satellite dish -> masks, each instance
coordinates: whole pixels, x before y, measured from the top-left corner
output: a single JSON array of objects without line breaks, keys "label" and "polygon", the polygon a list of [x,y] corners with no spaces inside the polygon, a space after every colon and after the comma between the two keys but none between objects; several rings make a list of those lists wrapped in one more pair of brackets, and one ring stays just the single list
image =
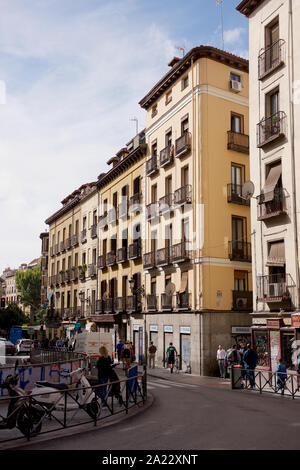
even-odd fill
[{"label": "satellite dish", "polygon": [[108,295],[107,292],[104,292],[103,297],[104,300],[107,300],[108,299]]},{"label": "satellite dish", "polygon": [[166,295],[170,296],[174,294],[176,287],[174,283],[170,282],[166,287],[165,291]]},{"label": "satellite dish", "polygon": [[250,181],[245,182],[242,187],[242,197],[247,200],[248,200],[253,196],[255,189],[253,182],[249,180]]}]

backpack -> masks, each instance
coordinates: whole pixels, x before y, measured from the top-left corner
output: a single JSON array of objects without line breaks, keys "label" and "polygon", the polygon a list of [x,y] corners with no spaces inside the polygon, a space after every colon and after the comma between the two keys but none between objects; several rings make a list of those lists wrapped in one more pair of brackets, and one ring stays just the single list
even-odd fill
[{"label": "backpack", "polygon": [[227,355],[227,361],[232,362],[236,362],[236,356],[235,349],[230,349]]}]

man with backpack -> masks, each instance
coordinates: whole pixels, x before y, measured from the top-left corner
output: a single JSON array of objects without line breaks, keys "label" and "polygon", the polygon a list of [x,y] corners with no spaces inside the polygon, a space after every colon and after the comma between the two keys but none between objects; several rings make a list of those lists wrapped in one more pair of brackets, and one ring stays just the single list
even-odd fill
[{"label": "man with backpack", "polygon": [[155,345],[154,346],[153,341],[151,341],[150,344],[150,346],[148,350],[149,356],[149,368],[151,368],[151,363],[153,370],[155,367],[155,356],[157,349]]},{"label": "man with backpack", "polygon": [[249,377],[250,387],[253,388],[255,387],[255,381],[254,370],[256,367],[257,362],[258,358],[257,352],[255,350],[250,344],[247,344],[247,349],[245,352],[243,357],[244,367],[247,371],[247,376]]}]

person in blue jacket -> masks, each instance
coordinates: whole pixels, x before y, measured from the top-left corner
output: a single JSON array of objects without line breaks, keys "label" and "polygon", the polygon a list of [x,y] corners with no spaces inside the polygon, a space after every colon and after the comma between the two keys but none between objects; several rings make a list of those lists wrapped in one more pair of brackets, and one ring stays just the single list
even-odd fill
[{"label": "person in blue jacket", "polygon": [[281,390],[281,394],[283,395],[284,394],[285,384],[287,378],[286,367],[282,358],[281,359],[280,357],[279,362],[276,372],[277,378],[277,385],[279,390]]},{"label": "person in blue jacket", "polygon": [[244,354],[243,357],[244,369],[246,369],[247,375],[249,379],[250,385],[252,389],[255,387],[255,378],[254,371],[256,367],[258,359],[258,357],[257,353],[254,348],[254,347],[249,344],[247,344],[247,349]]}]

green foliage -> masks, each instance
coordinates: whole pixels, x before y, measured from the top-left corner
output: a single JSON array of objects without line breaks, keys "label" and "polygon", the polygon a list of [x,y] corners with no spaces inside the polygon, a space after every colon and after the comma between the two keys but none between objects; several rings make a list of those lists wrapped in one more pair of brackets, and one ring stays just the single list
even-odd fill
[{"label": "green foliage", "polygon": [[28,321],[28,319],[22,311],[18,306],[17,304],[9,304],[6,308],[2,309],[0,309],[0,329],[5,330],[6,330],[8,333],[12,326],[22,325]]},{"label": "green foliage", "polygon": [[32,269],[28,269],[25,271],[17,271],[15,277],[16,282],[16,286],[18,290],[20,295],[20,300],[25,307],[30,305],[32,313],[36,313],[39,311],[41,303],[41,270],[40,266],[37,266]]}]

